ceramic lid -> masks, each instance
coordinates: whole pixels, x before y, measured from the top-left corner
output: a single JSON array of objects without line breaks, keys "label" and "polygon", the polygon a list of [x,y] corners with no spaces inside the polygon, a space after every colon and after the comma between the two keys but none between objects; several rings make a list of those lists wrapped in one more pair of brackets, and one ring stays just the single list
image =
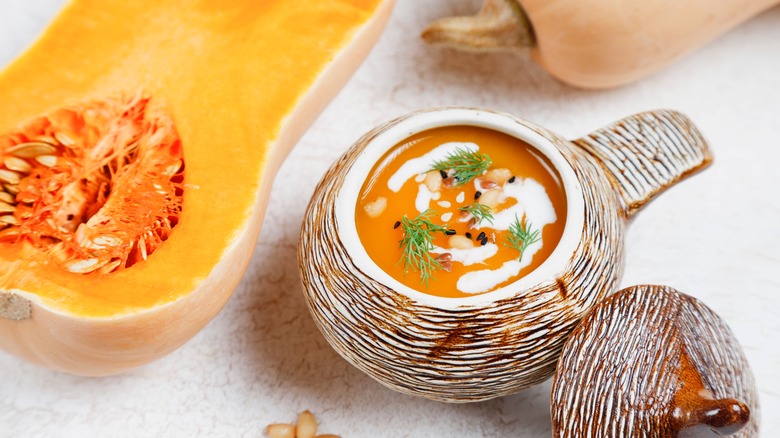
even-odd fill
[{"label": "ceramic lid", "polygon": [[554,379],[551,401],[553,437],[627,437],[631,436],[686,437],[725,436],[752,437],[758,435],[758,398],[753,376],[739,343],[721,318],[698,300],[668,287],[644,285],[624,289],[604,300],[592,309],[573,332],[563,348]]}]

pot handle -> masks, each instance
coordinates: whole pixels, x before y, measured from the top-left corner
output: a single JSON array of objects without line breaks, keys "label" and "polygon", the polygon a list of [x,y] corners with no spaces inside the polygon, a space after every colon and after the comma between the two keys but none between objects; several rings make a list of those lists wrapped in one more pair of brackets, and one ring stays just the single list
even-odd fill
[{"label": "pot handle", "polygon": [[578,145],[591,154],[606,170],[613,187],[617,189],[627,217],[631,217],[646,204],[662,192],[681,180],[707,167],[712,162],[712,154],[705,139],[689,118],[679,112],[668,110],[658,110],[637,114],[623,119],[574,141]]}]

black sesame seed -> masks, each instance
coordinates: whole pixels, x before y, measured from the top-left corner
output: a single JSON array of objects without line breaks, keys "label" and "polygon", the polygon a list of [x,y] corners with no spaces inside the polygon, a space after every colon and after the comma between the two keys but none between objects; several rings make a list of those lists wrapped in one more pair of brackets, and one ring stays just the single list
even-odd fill
[{"label": "black sesame seed", "polygon": [[446,179],[448,175],[447,174],[444,170],[439,170],[440,174],[443,179]]},{"label": "black sesame seed", "polygon": [[477,191],[474,196],[475,201],[476,200],[480,198],[482,194],[480,191]]},{"label": "black sesame seed", "polygon": [[465,238],[466,236],[469,240],[470,239],[472,238],[472,234],[470,232],[466,232],[465,234]]},{"label": "black sesame seed", "polygon": [[482,246],[486,245],[488,242],[488,238],[486,237],[482,239],[481,242],[480,242]]},{"label": "black sesame seed", "polygon": [[507,181],[510,183],[515,183],[513,182],[517,179],[515,178],[517,177],[513,176]]},{"label": "black sesame seed", "polygon": [[448,235],[452,235],[456,234],[456,230],[449,229],[445,231],[445,234]]},{"label": "black sesame seed", "polygon": [[481,232],[477,237],[477,240],[480,241],[484,240],[486,236],[485,232]]},{"label": "black sesame seed", "polygon": [[400,221],[396,221],[393,227],[395,229],[397,229],[401,224],[401,222]]}]

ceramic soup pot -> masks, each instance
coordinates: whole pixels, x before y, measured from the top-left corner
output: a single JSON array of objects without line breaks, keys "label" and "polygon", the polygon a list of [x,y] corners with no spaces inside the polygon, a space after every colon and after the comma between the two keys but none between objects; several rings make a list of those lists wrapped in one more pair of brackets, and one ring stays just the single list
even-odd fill
[{"label": "ceramic soup pot", "polygon": [[[706,167],[712,160],[706,141],[686,116],[667,110],[636,114],[574,141],[511,115],[475,109],[445,108],[415,112],[387,123],[366,134],[331,167],[317,187],[304,218],[298,252],[303,287],[309,310],[325,338],[345,359],[381,383],[400,392],[448,402],[480,401],[513,393],[551,378],[566,338],[589,309],[616,289],[624,267],[623,237],[629,220],[650,200],[680,180]],[[495,130],[524,141],[546,157],[560,177],[568,204],[563,234],[557,246],[539,267],[511,284],[484,294],[458,298],[437,297],[401,284],[374,263],[362,245],[355,227],[355,211],[361,187],[375,164],[393,146],[416,133],[439,127],[467,125]]]}]

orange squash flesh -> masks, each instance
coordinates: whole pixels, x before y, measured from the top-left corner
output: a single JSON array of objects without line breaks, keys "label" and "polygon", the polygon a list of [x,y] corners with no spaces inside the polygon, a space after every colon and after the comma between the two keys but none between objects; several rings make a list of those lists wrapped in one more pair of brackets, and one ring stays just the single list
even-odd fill
[{"label": "orange squash flesh", "polygon": [[0,298],[14,295],[31,304],[30,317],[12,321],[0,312],[0,347],[38,364],[82,375],[107,375],[149,362],[175,349],[191,337],[217,313],[239,281],[251,255],[276,169],[299,136],[356,68],[378,36],[392,6],[390,0],[332,0],[305,2],[242,0],[203,2],[165,0],[122,2],[76,0],[67,6],[38,42],[0,75],[0,94],[4,107],[0,114],[0,132],[12,131],[20,121],[75,102],[141,90],[164,101],[177,126],[186,162],[186,185],[180,221],[169,237],[146,261],[110,275],[83,275],[25,262],[19,245],[0,246]]}]

